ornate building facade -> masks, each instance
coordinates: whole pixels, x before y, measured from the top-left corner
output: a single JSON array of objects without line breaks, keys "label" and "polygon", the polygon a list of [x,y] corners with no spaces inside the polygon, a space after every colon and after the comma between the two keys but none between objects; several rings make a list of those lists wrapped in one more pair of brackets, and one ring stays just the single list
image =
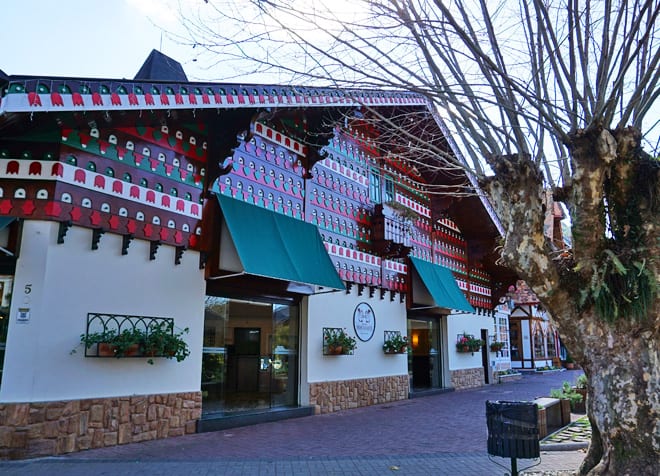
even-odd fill
[{"label": "ornate building facade", "polygon": [[[483,196],[455,197],[433,193],[435,184],[456,185],[456,177],[427,172],[380,139],[386,126],[370,120],[372,110],[393,117],[412,112],[432,126],[446,153],[460,155],[424,97],[411,93],[189,82],[179,64],[154,51],[134,80],[0,76],[0,258],[1,310],[0,457],[17,458],[61,453],[393,401],[419,394],[490,384],[494,354],[487,345],[462,353],[457,343],[465,334],[488,343],[495,339],[493,302],[505,291],[511,277],[496,266],[493,252],[499,224]],[[96,345],[80,344],[103,332],[119,334],[128,329],[146,338],[162,323],[184,340],[188,352],[179,362],[165,354],[146,355],[144,341],[135,357],[102,358]],[[342,355],[329,355],[328,337],[344,330],[356,344]],[[396,352],[384,352],[384,344],[405,336],[408,344]],[[469,175],[458,180],[471,187]]]}]

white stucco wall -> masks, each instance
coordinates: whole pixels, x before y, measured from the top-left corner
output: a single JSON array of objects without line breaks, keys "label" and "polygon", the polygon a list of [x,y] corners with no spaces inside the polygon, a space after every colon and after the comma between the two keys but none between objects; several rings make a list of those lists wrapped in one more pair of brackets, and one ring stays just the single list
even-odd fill
[{"label": "white stucco wall", "polygon": [[[344,292],[337,292],[310,296],[302,312],[308,311],[304,320],[303,330],[304,334],[303,345],[308,356],[306,365],[303,369],[302,383],[342,380],[408,374],[406,354],[387,355],[383,353],[384,331],[400,331],[402,335],[407,335],[405,301],[401,304],[398,294],[394,301],[390,301],[389,291],[382,300],[378,289],[371,299],[367,287],[362,296],[358,296],[357,286],[354,286],[349,295]],[[345,328],[348,334],[355,337],[356,333],[353,326],[353,314],[357,305],[363,302],[368,303],[373,310],[375,317],[375,330],[372,338],[365,342],[358,339],[354,355],[324,356],[322,349],[323,343],[322,332],[324,327],[336,327]]]},{"label": "white stucco wall", "polygon": [[450,370],[456,370],[482,367],[482,356],[481,352],[467,353],[460,353],[456,351],[456,346],[457,336],[464,333],[471,334],[476,338],[481,338],[481,329],[487,329],[490,337],[493,331],[493,317],[473,314],[451,314],[447,316],[447,331],[448,341],[447,345],[448,355],[448,365]]},{"label": "white stucco wall", "polygon": [[[23,402],[194,391],[200,390],[200,378],[205,286],[203,271],[199,269],[199,254],[192,251],[184,252],[180,266],[174,264],[175,248],[163,245],[159,248],[155,260],[149,260],[149,242],[133,240],[126,256],[121,255],[122,236],[107,233],[101,237],[98,250],[91,251],[92,230],[72,226],[67,232],[64,244],[57,244],[58,223],[25,220],[19,258],[17,263],[0,399],[4,402]],[[146,358],[85,358],[79,335],[85,332],[87,312],[111,313],[174,318],[176,328],[189,328],[190,332],[185,336],[192,354],[180,363],[170,359],[154,358],[155,364],[149,365]],[[29,321],[21,324],[16,319],[19,308],[29,308]]]}]

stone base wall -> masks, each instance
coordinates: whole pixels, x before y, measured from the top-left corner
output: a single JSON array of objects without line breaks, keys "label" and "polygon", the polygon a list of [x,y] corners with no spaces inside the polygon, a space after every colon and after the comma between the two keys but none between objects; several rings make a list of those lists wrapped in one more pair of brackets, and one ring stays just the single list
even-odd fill
[{"label": "stone base wall", "polygon": [[480,367],[480,368],[465,369],[455,370],[451,371],[451,386],[456,390],[479,387],[484,385],[484,369]]},{"label": "stone base wall", "polygon": [[202,392],[181,393],[47,402],[25,403],[0,403],[0,459],[21,459],[62,454],[88,449],[157,439],[195,433],[197,420],[201,417]]},{"label": "stone base wall", "polygon": [[517,374],[513,374],[497,375],[495,372],[494,376],[494,380],[497,380],[498,383],[509,383],[507,382],[522,380],[522,374],[518,373]]},{"label": "stone base wall", "polygon": [[312,383],[310,387],[310,404],[315,406],[315,413],[330,413],[343,410],[407,399],[409,392],[409,375],[394,376]]}]

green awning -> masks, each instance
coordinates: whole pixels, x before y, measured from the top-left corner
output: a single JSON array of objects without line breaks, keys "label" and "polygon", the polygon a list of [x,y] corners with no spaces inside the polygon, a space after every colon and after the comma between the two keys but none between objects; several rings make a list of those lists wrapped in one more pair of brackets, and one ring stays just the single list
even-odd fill
[{"label": "green awning", "polygon": [[[345,286],[334,267],[316,227],[312,224],[219,194],[218,198],[226,226],[234,246],[242,271],[248,274],[334,289],[344,290]],[[228,249],[223,242],[221,249]]]},{"label": "green awning", "polygon": [[437,306],[457,310],[469,312],[475,312],[473,307],[469,303],[461,290],[458,286],[451,271],[444,267],[412,257],[411,261],[421,280],[435,302]]},{"label": "green awning", "polygon": [[15,220],[16,220],[16,217],[0,217],[0,230],[2,230],[8,226]]}]

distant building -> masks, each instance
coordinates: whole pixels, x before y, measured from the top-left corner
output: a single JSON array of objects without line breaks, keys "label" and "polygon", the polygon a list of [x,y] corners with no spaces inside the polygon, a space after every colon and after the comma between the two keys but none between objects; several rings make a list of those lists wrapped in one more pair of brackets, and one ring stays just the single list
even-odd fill
[{"label": "distant building", "polygon": [[512,369],[534,369],[544,367],[551,367],[560,361],[560,341],[558,333],[550,321],[550,317],[531,290],[524,281],[518,281],[515,286],[510,287],[510,298],[512,307],[509,319],[510,347],[510,354]]},{"label": "distant building", "polygon": [[[486,201],[478,196],[457,197],[432,193],[433,186],[469,184],[470,177],[412,164],[392,142],[380,141],[388,126],[370,121],[373,111],[392,119],[415,112],[420,134],[426,131],[447,154],[459,154],[439,118],[433,115],[425,97],[411,93],[302,87],[188,82],[179,63],[154,51],[134,80],[20,76],[0,76],[0,357],[3,361],[0,388],[0,457],[15,458],[63,453],[315,413],[322,413],[404,399],[412,395],[491,384],[493,353],[487,345],[470,352],[460,352],[456,342],[465,334],[489,343],[495,339],[494,304],[516,278],[495,265],[498,223]],[[105,358],[96,343],[85,349],[80,340],[127,329],[141,334],[135,355]],[[165,350],[149,352],[146,343],[160,324],[181,335],[190,353],[179,363]],[[324,338],[343,329],[357,341],[349,355],[332,355]],[[409,345],[397,353],[385,353],[383,343],[396,336],[407,337]]]}]

